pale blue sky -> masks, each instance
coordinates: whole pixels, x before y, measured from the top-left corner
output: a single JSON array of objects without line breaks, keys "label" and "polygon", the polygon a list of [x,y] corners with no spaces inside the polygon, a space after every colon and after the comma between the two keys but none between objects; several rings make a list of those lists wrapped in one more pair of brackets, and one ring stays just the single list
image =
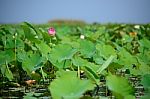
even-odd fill
[{"label": "pale blue sky", "polygon": [[27,21],[33,23],[45,23],[49,20],[56,19],[78,19],[83,20],[90,23],[94,22],[107,23],[109,22],[114,23],[150,23],[150,0],[0,0],[0,23],[19,23],[25,21]]}]

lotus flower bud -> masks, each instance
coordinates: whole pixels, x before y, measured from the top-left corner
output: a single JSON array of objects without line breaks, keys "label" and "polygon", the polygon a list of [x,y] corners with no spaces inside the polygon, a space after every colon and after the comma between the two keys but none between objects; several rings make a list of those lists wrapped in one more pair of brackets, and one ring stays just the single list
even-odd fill
[{"label": "lotus flower bud", "polygon": [[48,30],[49,35],[54,36],[55,36],[56,32],[54,28],[52,27],[51,26]]},{"label": "lotus flower bud", "polygon": [[80,39],[85,39],[85,36],[84,35],[80,35]]}]

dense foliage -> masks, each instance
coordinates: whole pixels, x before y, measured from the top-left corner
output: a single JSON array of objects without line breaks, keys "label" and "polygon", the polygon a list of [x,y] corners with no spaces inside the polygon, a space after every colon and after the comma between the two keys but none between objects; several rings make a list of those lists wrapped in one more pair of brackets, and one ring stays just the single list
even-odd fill
[{"label": "dense foliage", "polygon": [[[0,72],[3,77],[2,82],[4,78],[8,78],[4,81],[15,81],[19,83],[23,80],[24,77],[28,76],[32,79],[36,80],[37,82],[41,80],[49,77],[54,80],[49,84],[49,89],[54,99],[76,99],[82,97],[85,92],[89,90],[93,90],[96,86],[101,84],[101,76],[104,76],[106,79],[106,85],[115,97],[122,99],[124,98],[129,99],[133,99],[135,98],[133,86],[129,82],[129,76],[141,76],[141,83],[145,89],[145,96],[142,97],[142,99],[146,99],[150,96],[149,92],[150,92],[150,33],[150,25],[138,25],[116,24],[99,25],[95,24],[91,25],[70,25],[72,26],[66,25],[48,24],[43,26],[41,25],[32,25],[26,22],[19,25],[0,25]],[[56,33],[54,35],[50,35],[47,30],[51,27],[55,28]],[[120,75],[116,74],[120,71],[125,71],[125,75]]]}]

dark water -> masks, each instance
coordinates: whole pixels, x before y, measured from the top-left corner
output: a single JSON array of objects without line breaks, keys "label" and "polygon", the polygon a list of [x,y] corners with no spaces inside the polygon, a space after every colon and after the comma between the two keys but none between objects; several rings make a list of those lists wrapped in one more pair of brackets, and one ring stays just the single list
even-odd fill
[{"label": "dark water", "polygon": [[2,98],[3,99],[24,99],[22,98],[27,99],[38,99],[36,98],[41,99],[51,99],[51,97],[50,93],[48,89],[49,81],[45,81],[45,82],[40,83],[29,86],[30,85],[19,85],[18,87],[18,84],[13,82],[3,82],[1,83],[0,92],[0,99]]},{"label": "dark water", "polygon": [[[48,89],[49,83],[52,81],[48,79],[49,80],[41,81],[40,83],[32,85],[32,86],[23,85],[17,86],[17,84],[13,82],[1,82],[0,91],[0,99],[52,99],[51,96],[50,91]],[[100,96],[107,97],[109,99],[114,99],[116,98],[112,95],[111,91],[109,91],[106,85],[106,82],[105,77],[101,77],[100,80],[101,78],[100,82],[102,82],[101,85],[97,85],[93,91],[89,91],[85,93],[83,98],[81,99],[86,99],[87,95],[89,97],[93,97],[93,99],[95,99],[95,98]],[[144,89],[142,85],[140,85],[140,77],[135,76],[131,76],[130,78],[129,76],[129,80],[131,84],[135,89],[135,93],[136,99],[138,99],[144,95]]]}]

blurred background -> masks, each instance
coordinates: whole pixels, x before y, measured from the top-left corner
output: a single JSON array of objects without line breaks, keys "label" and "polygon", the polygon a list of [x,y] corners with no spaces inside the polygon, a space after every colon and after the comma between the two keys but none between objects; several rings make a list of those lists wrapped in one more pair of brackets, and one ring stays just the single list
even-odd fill
[{"label": "blurred background", "polygon": [[0,22],[1,24],[12,23],[19,23],[25,21],[38,24],[45,23],[46,23],[51,20],[61,19],[66,20],[82,20],[88,23],[98,22],[99,23],[133,23],[137,24],[150,23],[150,0],[0,0]]}]

